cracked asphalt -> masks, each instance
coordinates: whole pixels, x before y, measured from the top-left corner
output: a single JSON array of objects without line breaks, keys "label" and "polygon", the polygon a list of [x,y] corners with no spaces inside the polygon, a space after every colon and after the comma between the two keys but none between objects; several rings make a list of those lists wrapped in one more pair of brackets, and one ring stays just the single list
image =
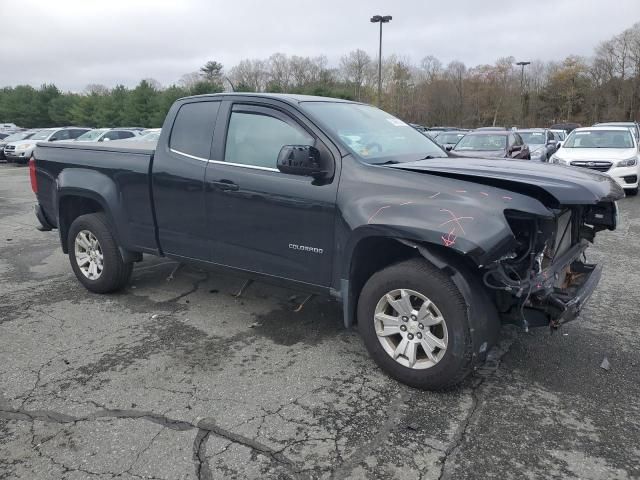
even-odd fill
[{"label": "cracked asphalt", "polygon": [[[581,317],[553,334],[545,328],[528,333],[505,326],[500,344],[491,351],[489,362],[457,389],[443,394],[410,389],[386,377],[371,362],[357,333],[342,329],[339,305],[326,299],[312,298],[299,314],[293,311],[304,294],[254,282],[239,299],[232,296],[244,283],[238,278],[181,267],[168,282],[176,263],[151,257],[136,265],[131,284],[122,294],[93,295],[80,286],[59,246],[57,232],[38,232],[32,210],[34,202],[26,168],[1,164],[0,175],[0,479],[77,479],[358,478],[439,479],[490,478],[548,478],[615,479],[640,478],[640,343],[638,309],[640,302],[640,197],[620,201],[622,225],[616,232],[601,232],[588,256],[606,265],[601,284]],[[599,368],[604,356],[610,362],[610,370]]]}]

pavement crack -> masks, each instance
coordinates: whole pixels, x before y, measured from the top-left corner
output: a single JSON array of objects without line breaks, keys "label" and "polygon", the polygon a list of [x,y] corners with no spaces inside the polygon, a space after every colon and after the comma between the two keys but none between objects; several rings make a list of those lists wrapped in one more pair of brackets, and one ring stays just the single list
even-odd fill
[{"label": "pavement crack", "polygon": [[484,363],[478,370],[471,386],[471,405],[455,434],[452,443],[444,450],[443,455],[441,469],[438,480],[445,480],[454,478],[452,474],[449,470],[453,461],[458,455],[466,439],[467,435],[482,402],[482,391],[485,386],[486,381],[496,374],[503,358],[508,352],[514,340],[513,337],[508,337],[495,346],[489,353],[487,359]]},{"label": "pavement crack", "polygon": [[200,428],[194,440],[193,451],[193,459],[196,463],[196,476],[198,480],[212,480],[212,475],[206,457],[206,444],[211,432]]},{"label": "pavement crack", "polygon": [[[401,424],[401,420],[405,413],[404,408],[410,400],[411,392],[408,388],[402,387],[398,400],[393,400],[387,407],[387,414],[386,419],[377,432],[369,441],[364,443],[353,453],[337,468],[332,473],[330,479],[340,479],[349,477],[352,470],[364,460],[372,452],[382,445],[388,438],[391,432]],[[336,444],[336,452],[338,449],[337,443],[339,435],[337,435],[335,440]],[[342,459],[341,455],[337,458]],[[363,384],[360,388],[364,388]]]},{"label": "pavement crack", "polygon": [[210,277],[210,273],[206,271],[200,271],[204,274],[203,277],[196,279],[193,283],[190,289],[171,299],[166,303],[174,303],[198,291],[202,283],[208,281]]},{"label": "pavement crack", "polygon": [[95,421],[101,419],[135,419],[149,421],[164,427],[155,436],[146,448],[142,450],[129,468],[133,467],[141,454],[150,447],[155,439],[165,428],[176,431],[183,431],[197,429],[198,433],[194,442],[194,460],[196,464],[196,472],[199,479],[207,480],[212,478],[206,462],[205,453],[206,441],[212,433],[233,443],[239,444],[268,457],[280,464],[293,467],[294,463],[290,460],[279,450],[274,449],[256,440],[234,432],[217,425],[213,419],[209,418],[202,419],[196,424],[183,420],[173,419],[164,415],[146,411],[127,409],[104,409],[82,416],[74,416],[48,410],[31,410],[8,408],[0,408],[0,419],[32,422],[39,421],[47,423],[64,424],[75,424],[81,422]]}]

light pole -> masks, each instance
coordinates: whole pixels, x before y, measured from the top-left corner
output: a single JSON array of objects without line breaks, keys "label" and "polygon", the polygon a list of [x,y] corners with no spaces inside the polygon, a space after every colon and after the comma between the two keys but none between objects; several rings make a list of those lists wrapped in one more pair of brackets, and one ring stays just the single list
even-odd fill
[{"label": "light pole", "polygon": [[392,16],[388,15],[383,16],[379,15],[375,15],[369,20],[373,23],[379,23],[379,50],[378,73],[378,106],[381,107],[381,101],[382,83],[381,79],[382,57],[382,27],[383,23],[387,23],[392,20]]},{"label": "light pole", "polygon": [[524,67],[532,63],[528,61],[521,61],[516,63],[516,65],[521,66],[521,115],[520,128],[524,128],[524,112],[525,108],[524,95]]}]

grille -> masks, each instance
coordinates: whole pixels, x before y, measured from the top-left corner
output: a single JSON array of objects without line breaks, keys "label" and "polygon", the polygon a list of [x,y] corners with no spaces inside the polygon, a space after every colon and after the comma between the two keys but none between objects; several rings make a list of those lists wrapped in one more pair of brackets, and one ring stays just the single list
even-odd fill
[{"label": "grille", "polygon": [[612,166],[612,162],[606,161],[573,161],[570,165],[595,170],[602,172],[607,172]]}]

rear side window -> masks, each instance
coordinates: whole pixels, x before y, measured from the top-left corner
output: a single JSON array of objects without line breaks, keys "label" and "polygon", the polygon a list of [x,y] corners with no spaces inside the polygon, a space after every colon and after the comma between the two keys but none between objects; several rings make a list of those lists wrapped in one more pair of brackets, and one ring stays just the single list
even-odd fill
[{"label": "rear side window", "polygon": [[110,131],[106,133],[105,133],[102,139],[102,141],[107,140],[116,140],[120,138],[119,131]]},{"label": "rear side window", "polygon": [[171,149],[179,153],[190,155],[205,159],[209,158],[211,143],[216,119],[219,108],[220,102],[197,102],[195,103],[188,103],[181,106],[176,116],[171,133],[169,145]]},{"label": "rear side window", "polygon": [[134,133],[129,131],[119,131],[118,134],[119,139],[125,139],[130,138],[134,136]]}]

